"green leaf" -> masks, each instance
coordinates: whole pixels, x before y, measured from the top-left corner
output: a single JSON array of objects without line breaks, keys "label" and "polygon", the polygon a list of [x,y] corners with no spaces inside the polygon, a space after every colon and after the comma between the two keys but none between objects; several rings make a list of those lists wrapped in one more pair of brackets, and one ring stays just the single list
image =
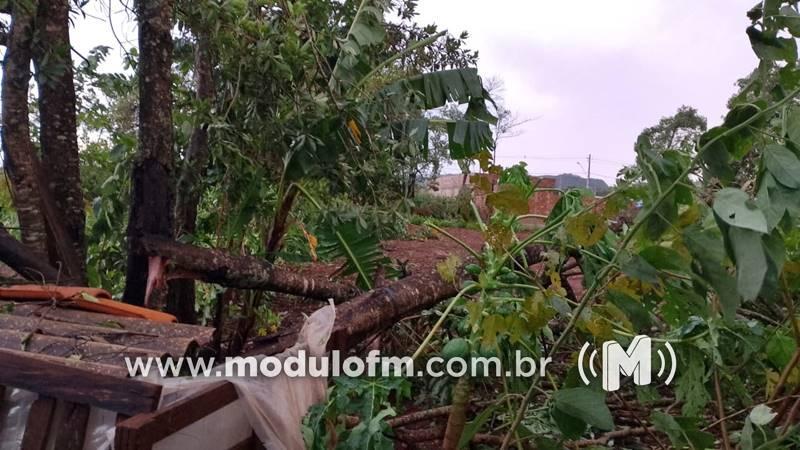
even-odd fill
[{"label": "green leaf", "polygon": [[787,187],[795,189],[800,188],[800,161],[794,153],[785,147],[777,144],[773,144],[766,147],[763,156],[766,167],[775,178],[779,182]]},{"label": "green leaf", "polygon": [[502,184],[498,191],[487,195],[486,198],[486,204],[491,207],[513,215],[520,215],[528,213],[529,209],[528,203],[528,199],[523,189],[519,186],[515,184]]},{"label": "green leaf", "polygon": [[662,246],[650,246],[641,251],[638,255],[653,267],[659,270],[666,270],[683,272],[689,270],[689,262],[685,256],[670,248]]},{"label": "green leaf", "polygon": [[621,269],[624,274],[632,278],[649,283],[658,283],[658,270],[654,267],[645,259],[638,255],[632,254],[626,252],[621,255]]},{"label": "green leaf", "polygon": [[317,251],[320,256],[327,259],[344,258],[345,262],[342,271],[342,275],[358,274],[357,282],[360,287],[368,290],[372,289],[372,281],[379,266],[387,261],[381,250],[378,238],[374,230],[365,230],[360,227],[357,219],[352,219],[334,226],[328,226],[321,231],[318,237],[320,241]]},{"label": "green leaf", "polygon": [[697,450],[702,450],[710,448],[714,448],[714,442],[715,438],[712,434],[699,431],[695,419],[682,417],[675,418],[665,413],[658,411],[654,411],[651,415],[651,420],[656,429],[667,434],[675,449],[676,448],[683,448],[687,446]]},{"label": "green leaf", "polygon": [[769,362],[773,364],[776,369],[781,370],[790,362],[797,347],[796,341],[791,337],[779,332],[767,341],[766,349],[766,355]]},{"label": "green leaf", "polygon": [[684,402],[681,411],[683,415],[690,416],[695,416],[701,414],[710,400],[710,396],[705,386],[707,378],[705,360],[704,356],[700,351],[695,348],[688,348],[686,351],[681,353],[680,365],[680,374],[676,382],[676,386],[675,390],[676,398]]},{"label": "green leaf", "polygon": [[579,245],[585,247],[589,247],[598,243],[605,235],[608,228],[605,220],[598,214],[591,212],[587,212],[582,214],[568,218],[566,222],[566,230],[570,237]]},{"label": "green leaf", "polygon": [[352,86],[362,77],[367,74],[371,67],[364,62],[365,57],[364,53],[367,48],[383,42],[385,35],[385,26],[383,20],[384,12],[388,5],[387,0],[362,0],[360,3],[343,43],[340,48],[339,55],[330,77],[329,84],[332,90],[339,91],[342,85]]},{"label": "green leaf", "polygon": [[466,424],[459,440],[458,447],[459,449],[466,448],[474,436],[481,428],[493,415],[496,408],[502,404],[498,402],[486,408],[473,420]]},{"label": "green leaf", "polygon": [[753,428],[751,420],[750,421],[749,416],[745,421],[744,425],[741,432],[740,442],[741,450],[754,450],[753,435]]},{"label": "green leaf", "polygon": [[768,61],[785,61],[793,65],[797,59],[797,44],[793,38],[783,38],[770,36],[752,26],[746,30],[752,47],[757,56],[761,59]]},{"label": "green leaf", "polygon": [[784,27],[795,37],[800,37],[800,14],[790,6],[786,5],[780,8],[778,19],[778,23]]},{"label": "green leaf", "polygon": [[785,114],[786,126],[786,131],[789,138],[792,142],[796,144],[800,144],[800,108],[793,107],[787,110]]},{"label": "green leaf", "polygon": [[671,228],[673,223],[677,222],[678,216],[678,206],[675,193],[672,193],[665,198],[654,211],[654,213],[649,215],[644,225],[644,232],[646,237],[651,240],[656,240],[665,232]]},{"label": "green leaf", "polygon": [[553,399],[555,408],[568,415],[581,420],[586,423],[596,428],[603,430],[611,430],[614,426],[613,419],[609,409],[605,402],[605,393],[582,387],[557,390],[553,395]]},{"label": "green leaf", "polygon": [[478,119],[491,124],[496,123],[496,118],[486,109],[485,100],[492,100],[483,86],[476,68],[444,70],[420,74],[392,83],[381,90],[379,96],[396,101],[400,101],[412,95],[421,100],[420,108],[427,110],[443,107],[450,102],[461,104],[469,104],[466,117],[472,119]]},{"label": "green leaf", "polygon": [[576,439],[583,435],[586,430],[587,426],[586,422],[580,419],[565,413],[554,407],[550,412],[551,417],[562,434],[567,439]]},{"label": "green leaf", "polygon": [[767,271],[767,261],[762,242],[762,235],[751,230],[740,228],[729,228],[728,233],[735,257],[737,272],[737,289],[744,301],[752,301],[757,297],[763,284]]},{"label": "green leaf", "polygon": [[448,143],[451,159],[459,160],[471,158],[478,154],[484,150],[493,150],[495,141],[491,129],[488,123],[484,122],[462,120],[447,122],[448,138]]},{"label": "green leaf", "polygon": [[739,189],[731,188],[724,188],[716,194],[713,209],[714,211],[721,220],[733,227],[747,229],[763,233],[768,233],[768,227],[766,219],[763,213],[748,196],[745,192]]},{"label": "green leaf", "polygon": [[777,415],[770,407],[764,404],[760,404],[753,408],[750,413],[748,417],[753,424],[758,426],[762,426],[766,425],[772,421]]}]

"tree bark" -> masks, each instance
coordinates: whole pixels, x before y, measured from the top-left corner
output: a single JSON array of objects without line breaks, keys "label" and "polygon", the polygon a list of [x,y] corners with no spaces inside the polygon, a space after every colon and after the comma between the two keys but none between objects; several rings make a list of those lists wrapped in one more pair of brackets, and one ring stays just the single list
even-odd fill
[{"label": "tree bark", "polygon": [[3,68],[2,93],[2,146],[5,159],[4,164],[6,173],[10,179],[14,204],[20,224],[22,243],[38,256],[43,258],[47,256],[47,237],[45,217],[41,209],[42,205],[35,166],[36,162],[36,153],[31,141],[28,104],[28,90],[30,79],[30,64],[32,55],[33,25],[36,2],[31,3],[16,3],[12,16]]},{"label": "tree bark", "polygon": [[415,274],[397,281],[384,287],[375,289],[351,300],[337,308],[334,330],[328,344],[328,349],[348,350],[367,336],[390,326],[400,319],[414,313],[434,306],[441,301],[454,296],[458,293],[462,280],[460,275],[453,281],[446,281],[434,270],[430,272]]},{"label": "tree bark", "polygon": [[82,281],[82,263],[71,243],[65,228],[65,221],[48,187],[47,176],[42,169],[30,136],[30,126],[27,96],[30,79],[30,64],[33,52],[32,48],[34,24],[34,15],[38,2],[17,3],[14,9],[3,70],[2,94],[3,150],[6,160],[6,171],[11,182],[14,203],[21,228],[22,241],[36,257],[46,261],[49,249],[53,249],[51,261],[56,266],[62,266],[63,278]]},{"label": "tree bark", "polygon": [[468,405],[470,400],[471,390],[469,376],[465,375],[459,378],[452,391],[452,405],[444,435],[442,446],[443,450],[457,450],[466,422]]},{"label": "tree bark", "polygon": [[241,289],[255,289],[286,293],[310,298],[344,300],[357,296],[359,290],[352,285],[321,279],[314,279],[288,269],[278,267],[259,258],[247,256],[233,256],[218,249],[206,249],[176,242],[156,236],[143,236],[139,241],[143,255],[152,256],[159,256],[166,259],[173,278],[184,277]]},{"label": "tree bark", "polygon": [[[41,160],[41,167],[48,180],[48,187],[62,218],[66,237],[74,248],[78,265],[76,277],[85,281],[85,225],[84,200],[81,186],[79,153],[77,139],[76,102],[69,33],[69,5],[67,0],[39,0],[36,24],[38,43],[33,52],[39,97]],[[48,246],[51,261],[57,261],[59,252],[57,247],[51,242]]]},{"label": "tree bark", "polygon": [[9,234],[5,228],[0,227],[0,260],[26,279],[36,283],[47,284],[65,284],[73,282],[65,274],[61,274],[57,269],[50,265],[44,257],[39,257],[26,246]]},{"label": "tree bark", "polygon": [[273,261],[282,247],[284,235],[285,235],[288,223],[289,215],[293,206],[299,191],[294,184],[290,184],[274,216],[272,224],[265,247],[266,257],[268,261]]},{"label": "tree bark", "polygon": [[127,232],[128,254],[124,301],[137,305],[144,305],[148,268],[147,258],[142,252],[138,241],[145,233],[171,238],[174,232],[173,222],[174,188],[172,181],[174,170],[171,80],[171,70],[173,45],[171,36],[173,0],[136,0],[140,57],[138,62],[139,96],[139,117],[138,154],[132,172],[132,187],[130,212]]},{"label": "tree bark", "polygon": [[[210,154],[207,123],[202,123],[193,130],[189,145],[185,155],[178,183],[175,213],[176,221],[176,236],[191,235],[196,231],[197,207],[200,201],[201,193],[200,184],[202,175],[208,165]],[[197,100],[208,105],[214,103],[215,95],[210,38],[206,31],[197,31],[194,56],[195,94]],[[181,323],[196,323],[195,298],[195,282],[189,278],[169,281],[169,296],[166,310],[176,316]]]}]

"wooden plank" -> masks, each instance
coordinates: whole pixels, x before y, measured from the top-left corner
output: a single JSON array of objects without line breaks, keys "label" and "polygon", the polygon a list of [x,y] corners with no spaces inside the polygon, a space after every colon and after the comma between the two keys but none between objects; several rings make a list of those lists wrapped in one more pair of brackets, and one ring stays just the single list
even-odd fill
[{"label": "wooden plank", "polygon": [[55,440],[55,449],[62,450],[83,450],[84,443],[90,411],[90,407],[86,405],[67,402],[63,405],[64,410],[62,419],[57,425]]},{"label": "wooden plank", "polygon": [[233,384],[227,381],[220,381],[209,386],[188,397],[178,401],[156,411],[134,416],[117,425],[115,444],[116,450],[134,450],[149,449],[157,442],[231,403],[238,399],[238,395]]},{"label": "wooden plank", "polygon": [[209,345],[212,339],[213,328],[194,325],[155,322],[137,318],[123,317],[62,307],[54,307],[52,302],[18,302],[0,301],[0,310],[16,316],[30,316],[41,317],[51,320],[79,324],[90,325],[137,332],[156,336],[192,338],[201,346]]},{"label": "wooden plank", "polygon": [[[22,354],[31,359],[75,367],[99,375],[124,379],[129,377],[127,368],[119,366],[115,366],[104,364],[87,362],[76,359],[63,358],[47,355],[35,353],[24,352],[16,350],[5,349],[5,350]],[[1,385],[3,380],[0,380]]]},{"label": "wooden plank", "polygon": [[36,353],[65,358],[77,358],[82,361],[106,364],[125,367],[125,358],[149,357],[156,358],[161,358],[166,355],[160,352],[91,341],[83,339],[54,337],[30,332],[6,330],[0,329],[0,348],[15,350],[23,350],[30,353]]},{"label": "wooden plank", "polygon": [[29,412],[21,446],[21,450],[44,450],[47,443],[47,439],[54,413],[56,404],[56,399],[49,397],[40,395],[32,404]]},{"label": "wooden plank", "polygon": [[28,390],[70,402],[81,403],[131,415],[140,413],[153,411],[157,406],[160,399],[161,386],[137,380],[99,374],[94,371],[80,368],[84,364],[77,360],[68,365],[66,360],[37,358],[28,353],[0,348],[0,384]]},{"label": "wooden plank", "polygon": [[40,317],[18,316],[7,314],[0,314],[0,329],[28,332],[34,332],[45,335],[66,338],[76,338],[104,343],[133,347],[149,350],[154,350],[174,356],[193,356],[198,344],[192,338],[170,337],[159,336],[114,328],[72,323],[45,319]]}]

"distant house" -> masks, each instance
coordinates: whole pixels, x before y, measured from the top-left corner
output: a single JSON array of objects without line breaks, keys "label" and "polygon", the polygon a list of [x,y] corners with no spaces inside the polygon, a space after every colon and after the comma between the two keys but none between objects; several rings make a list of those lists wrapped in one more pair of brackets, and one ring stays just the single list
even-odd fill
[{"label": "distant house", "polygon": [[[469,179],[465,182],[463,174],[454,174],[452,175],[444,175],[437,178],[430,183],[426,192],[432,195],[442,197],[456,197],[464,184],[471,186]],[[550,211],[560,198],[560,194],[555,191],[549,191],[545,190],[537,191],[529,200],[529,213],[545,216],[549,214]],[[538,177],[530,177],[534,184],[538,184],[538,188],[548,188],[552,189],[557,187],[557,178],[548,176]],[[485,203],[485,198],[486,194],[477,190],[473,190],[473,197],[476,205],[479,211],[484,217],[488,216],[489,211]],[[496,176],[490,176],[495,179],[494,186],[497,187]]]}]

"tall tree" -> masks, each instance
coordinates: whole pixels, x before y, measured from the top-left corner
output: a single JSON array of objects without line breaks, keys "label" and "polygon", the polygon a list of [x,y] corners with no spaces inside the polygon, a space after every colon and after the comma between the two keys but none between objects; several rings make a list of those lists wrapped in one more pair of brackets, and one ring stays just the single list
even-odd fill
[{"label": "tall tree", "polygon": [[[42,170],[48,175],[48,185],[56,206],[60,210],[69,242],[74,248],[79,261],[79,278],[85,281],[85,260],[86,256],[84,199],[81,186],[79,153],[77,140],[76,101],[69,31],[69,0],[40,0],[36,20],[37,45],[33,49],[39,105],[41,161]],[[52,260],[56,257],[57,251],[51,243],[48,248]]]},{"label": "tall tree", "polygon": [[174,232],[173,225],[174,186],[172,182],[174,169],[172,114],[171,71],[173,44],[171,35],[173,4],[172,0],[137,0],[136,5],[139,49],[140,55],[137,69],[139,88],[139,111],[138,150],[132,173],[132,188],[127,238],[129,247],[124,298],[126,302],[139,305],[144,305],[148,272],[148,258],[140,251],[138,240],[144,234],[172,237]]},{"label": "tall tree", "polygon": [[[202,121],[193,130],[188,147],[185,153],[177,188],[177,196],[175,208],[176,227],[176,236],[192,235],[196,230],[197,213],[201,195],[200,179],[208,164],[210,155],[208,129],[208,122]],[[195,97],[204,112],[214,103],[215,92],[212,68],[211,39],[208,32],[198,26],[194,52],[194,69]],[[170,281],[169,290],[168,311],[174,314],[183,322],[195,322],[195,285],[192,279]]]},{"label": "tall tree", "polygon": [[697,109],[689,106],[683,105],[671,116],[662,117],[656,125],[647,128],[642,131],[638,139],[648,138],[653,148],[663,150],[671,149],[688,151],[689,149],[693,148],[698,138],[707,128],[707,122],[706,118],[699,114]]},{"label": "tall tree", "polygon": [[22,242],[40,259],[48,256],[55,267],[60,267],[58,281],[76,283],[83,282],[83,263],[66,229],[64,215],[48,187],[48,173],[42,168],[30,135],[28,92],[31,77],[30,66],[33,53],[33,44],[36,40],[35,18],[39,2],[15,2],[12,8],[12,19],[6,42],[6,51],[3,69],[2,96],[2,141],[6,172],[11,182],[14,203],[21,229]]},{"label": "tall tree", "polygon": [[35,152],[30,135],[30,126],[28,106],[28,92],[31,75],[30,68],[32,55],[33,25],[36,9],[36,2],[18,2],[13,7],[11,24],[8,32],[3,69],[2,92],[2,145],[5,161],[5,170],[12,188],[14,205],[18,215],[22,242],[39,256],[47,256],[47,238],[45,217],[41,209],[41,200],[37,178]]}]

